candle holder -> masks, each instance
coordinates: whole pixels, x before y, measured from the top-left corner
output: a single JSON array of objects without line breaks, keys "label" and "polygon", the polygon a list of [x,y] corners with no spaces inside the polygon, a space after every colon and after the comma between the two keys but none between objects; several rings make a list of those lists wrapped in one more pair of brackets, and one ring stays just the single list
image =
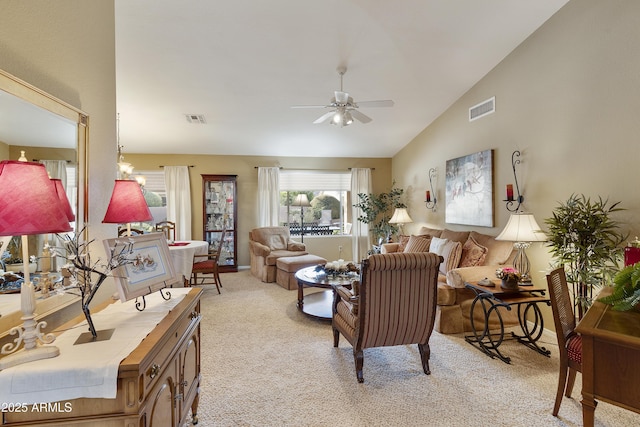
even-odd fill
[{"label": "candle holder", "polygon": [[512,154],[512,168],[514,176],[515,186],[517,195],[518,196],[514,197],[513,186],[510,184],[507,185],[507,198],[502,201],[506,202],[506,209],[511,212],[518,212],[520,207],[524,200],[523,196],[520,192],[517,178],[516,169],[516,165],[520,164],[520,160],[516,158],[521,156],[520,150],[515,150]]},{"label": "candle holder", "polygon": [[[437,170],[434,168],[430,168],[429,172],[429,176],[430,190],[426,190],[426,198],[425,203],[426,207],[434,212],[436,211],[437,200],[433,186],[432,180],[436,176]],[[433,195],[433,198],[430,196]]]}]

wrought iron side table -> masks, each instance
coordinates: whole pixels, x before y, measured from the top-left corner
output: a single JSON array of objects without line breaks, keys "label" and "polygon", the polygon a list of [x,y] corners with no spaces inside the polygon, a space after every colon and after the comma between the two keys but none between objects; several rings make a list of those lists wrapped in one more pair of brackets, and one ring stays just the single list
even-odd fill
[{"label": "wrought iron side table", "polygon": [[[508,356],[503,355],[499,349],[502,342],[508,339],[513,339],[545,356],[550,357],[550,351],[543,347],[538,346],[537,342],[543,333],[544,323],[538,304],[544,303],[550,306],[550,299],[545,295],[546,289],[532,286],[521,286],[516,290],[509,291],[501,288],[499,284],[494,287],[483,286],[476,283],[465,283],[466,287],[476,294],[470,309],[470,319],[473,335],[465,335],[465,340],[492,358],[497,357],[506,363],[510,364],[511,360]],[[499,307],[511,310],[514,305],[517,309],[518,319],[522,335],[513,332],[505,338],[505,327]],[[478,303],[482,308],[485,317],[482,325],[476,325],[473,314]],[[490,330],[489,321],[492,315],[498,318],[499,330]],[[531,324],[526,320],[531,316]]]}]

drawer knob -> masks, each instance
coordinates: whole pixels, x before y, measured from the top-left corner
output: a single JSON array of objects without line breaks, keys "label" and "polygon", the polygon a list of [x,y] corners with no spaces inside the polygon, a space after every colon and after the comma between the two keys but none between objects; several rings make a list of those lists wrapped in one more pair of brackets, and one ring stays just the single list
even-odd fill
[{"label": "drawer knob", "polygon": [[160,372],[160,366],[157,364],[153,364],[149,370],[149,374],[148,374],[151,379],[155,378]]},{"label": "drawer knob", "polygon": [[197,319],[198,318],[200,314],[196,311],[192,311],[190,315],[190,317],[193,321],[193,319]]}]

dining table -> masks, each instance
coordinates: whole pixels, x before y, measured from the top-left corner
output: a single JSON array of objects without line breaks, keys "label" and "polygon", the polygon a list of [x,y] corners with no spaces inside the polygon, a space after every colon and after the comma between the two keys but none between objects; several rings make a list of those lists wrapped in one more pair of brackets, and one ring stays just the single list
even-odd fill
[{"label": "dining table", "polygon": [[170,254],[176,274],[182,277],[186,285],[190,279],[195,255],[206,255],[208,252],[208,242],[197,240],[184,240],[182,241],[176,241],[168,244]]}]

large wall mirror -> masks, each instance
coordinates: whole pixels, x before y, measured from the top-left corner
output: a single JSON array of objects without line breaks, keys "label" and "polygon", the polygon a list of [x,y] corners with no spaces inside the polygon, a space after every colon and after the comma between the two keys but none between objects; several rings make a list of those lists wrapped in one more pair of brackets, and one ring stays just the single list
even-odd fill
[{"label": "large wall mirror", "polygon": [[[0,69],[0,160],[17,160],[23,152],[28,161],[38,161],[44,163],[52,178],[61,178],[65,182],[66,190],[75,211],[76,222],[72,224],[75,233],[83,230],[88,217],[87,171],[88,116],[79,110]],[[9,328],[21,324],[20,294],[9,291],[0,293],[0,342],[5,341]],[[52,293],[48,295],[38,295],[36,312],[40,318],[53,318],[59,310],[77,301],[78,297],[71,294]],[[54,244],[59,241],[56,236],[29,236],[29,253],[37,256],[41,254],[45,240]],[[0,252],[3,253],[19,239],[1,238],[3,243]],[[65,259],[51,259],[51,271],[58,270]],[[38,262],[34,268],[37,272],[43,266]]]}]

